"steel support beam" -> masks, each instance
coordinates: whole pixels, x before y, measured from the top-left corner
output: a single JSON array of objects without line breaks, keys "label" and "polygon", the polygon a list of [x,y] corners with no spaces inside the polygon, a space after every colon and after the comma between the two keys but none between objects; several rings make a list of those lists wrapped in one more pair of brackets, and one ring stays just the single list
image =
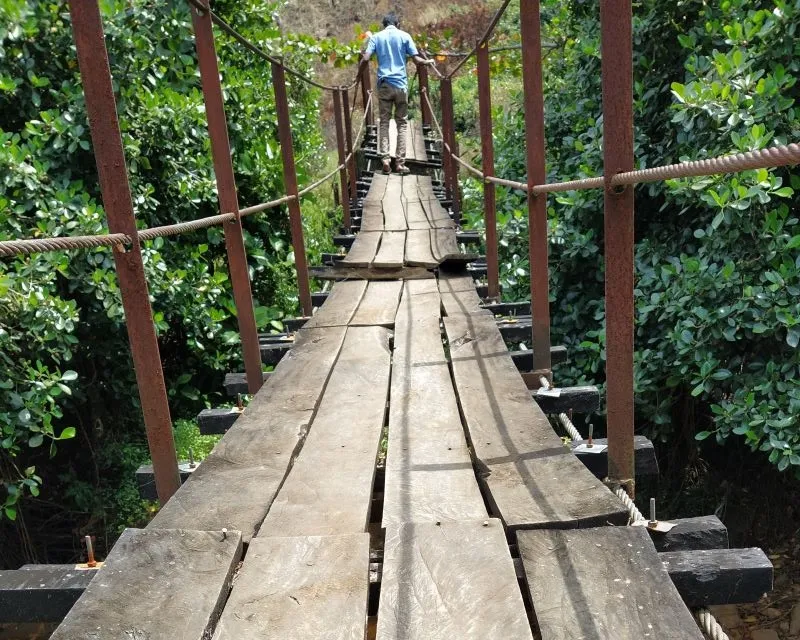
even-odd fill
[{"label": "steel support beam", "polygon": [[218,194],[220,213],[236,213],[236,219],[223,224],[230,276],[237,316],[249,393],[254,394],[262,387],[262,370],[247,259],[243,236],[224,105],[210,11],[201,13],[193,6],[191,11],[207,121]]},{"label": "steel support beam", "polygon": [[429,82],[428,69],[426,65],[417,65],[417,74],[419,86],[421,115],[422,125],[425,127],[430,127],[432,123],[432,119],[430,109],[423,95],[428,93]]},{"label": "steel support beam", "polygon": [[[454,125],[452,82],[450,78],[442,78],[440,84],[440,97],[442,116],[443,142],[448,145],[452,153],[456,153],[456,139]],[[448,194],[451,198],[455,224],[459,227],[461,222],[460,209],[460,195],[458,181],[459,164],[444,148],[442,161],[448,186]]]},{"label": "steel support beam", "polygon": [[[357,196],[356,173],[356,161],[353,149],[352,117],[349,98],[349,93],[347,89],[343,88],[342,93],[345,139],[346,144],[345,149],[350,158],[347,163],[347,167],[349,187],[349,198],[351,202],[354,202]],[[356,97],[354,92],[353,105],[355,107]]]},{"label": "steel support beam", "polygon": [[348,184],[346,156],[345,148],[346,144],[343,122],[343,97],[344,89],[333,90],[334,114],[337,146],[338,160],[340,167],[340,180],[342,197],[343,219],[343,226],[345,231],[349,233],[351,227],[350,210],[350,200],[347,196],[349,187]]},{"label": "steel support beam", "polygon": [[[525,122],[526,137],[527,181],[529,187],[546,183],[545,154],[545,143],[539,0],[520,0],[520,10]],[[548,230],[546,195],[528,195],[532,331],[532,342],[534,354],[534,369],[551,370],[550,351],[550,314],[549,305]]]},{"label": "steel support beam", "polygon": [[97,0],[72,0],[69,4],[72,24],[103,203],[110,233],[124,233],[130,237],[131,243],[127,250],[120,246],[113,251],[138,389],[149,447],[153,464],[159,501],[163,506],[180,486],[180,481],[167,394],[138,237],[107,52],[101,18]]},{"label": "steel support beam", "polygon": [[632,15],[631,0],[600,0],[601,32],[603,128],[604,171],[606,185],[604,199],[606,358],[609,478],[625,486],[630,494],[634,495],[634,412],[633,389],[634,308],[634,194],[632,185],[617,190],[611,187],[610,180],[616,173],[634,170],[633,138],[632,63]]},{"label": "steel support beam", "polygon": [[285,79],[285,73],[282,65],[276,62],[271,62],[271,68],[276,107],[279,139],[283,166],[283,172],[285,193],[294,197],[288,204],[291,233],[297,275],[299,298],[303,314],[307,316],[311,315],[312,308],[300,204],[298,194],[298,189],[292,140],[291,125]]},{"label": "steel support beam", "polygon": [[[371,84],[370,67],[368,62],[361,62],[361,85],[362,99],[365,111],[369,100],[369,94],[371,91]],[[374,125],[373,105],[370,105],[370,107],[366,112],[365,116],[367,125]]]},{"label": "steel support beam", "polygon": [[[491,107],[491,84],[488,43],[482,43],[477,50],[478,88],[481,143],[482,157],[482,169],[484,176],[493,176],[495,172],[494,159],[492,118]],[[488,288],[488,299],[497,301],[500,297],[498,247],[496,212],[496,202],[495,185],[485,180],[483,184],[484,212],[486,234],[486,253]]]}]

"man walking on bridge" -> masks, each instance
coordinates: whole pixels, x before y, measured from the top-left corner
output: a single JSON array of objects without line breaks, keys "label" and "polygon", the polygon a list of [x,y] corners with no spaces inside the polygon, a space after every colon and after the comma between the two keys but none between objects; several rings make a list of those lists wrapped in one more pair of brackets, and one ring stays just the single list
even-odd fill
[{"label": "man walking on bridge", "polygon": [[384,17],[382,22],[384,29],[377,34],[371,35],[363,54],[363,61],[367,64],[373,53],[377,53],[378,63],[377,86],[378,91],[380,124],[379,137],[379,151],[382,156],[383,171],[386,175],[391,172],[389,141],[389,124],[393,110],[397,128],[397,172],[405,175],[410,171],[405,165],[408,98],[408,84],[406,68],[406,58],[411,57],[417,65],[429,65],[435,62],[421,57],[411,36],[398,28],[399,20],[393,12]]}]

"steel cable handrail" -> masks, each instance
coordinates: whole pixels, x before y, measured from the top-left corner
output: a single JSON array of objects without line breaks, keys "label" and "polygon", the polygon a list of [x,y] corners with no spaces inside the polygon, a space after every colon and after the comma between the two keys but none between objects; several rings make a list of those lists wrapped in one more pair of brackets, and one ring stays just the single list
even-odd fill
[{"label": "steel cable handrail", "polygon": [[[270,62],[281,66],[287,74],[291,75],[311,85],[323,90],[332,91],[338,90],[340,87],[325,84],[315,81],[304,74],[288,66],[279,58],[268,53],[250,41],[222,18],[207,6],[203,5],[199,0],[186,0],[199,11],[206,12],[210,15],[213,22],[221,29],[250,51]],[[356,86],[358,82],[359,75],[357,72],[356,79],[350,84],[346,86],[348,90]]]},{"label": "steel cable handrail", "polygon": [[476,44],[474,48],[459,61],[456,65],[445,77],[448,78],[452,78],[469,59],[476,53],[478,48],[488,41],[503,14],[504,14],[511,1],[512,0],[505,0],[494,16],[480,40]]}]

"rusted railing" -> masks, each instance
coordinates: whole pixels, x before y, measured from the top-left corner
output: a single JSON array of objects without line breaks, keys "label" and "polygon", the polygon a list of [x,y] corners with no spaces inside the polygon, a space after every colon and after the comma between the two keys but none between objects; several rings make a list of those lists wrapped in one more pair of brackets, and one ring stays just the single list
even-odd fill
[{"label": "rusted railing", "polygon": [[[254,394],[262,385],[262,364],[241,222],[243,218],[284,204],[288,205],[300,301],[304,314],[309,315],[312,309],[301,216],[300,199],[341,172],[343,193],[355,194],[352,122],[348,108],[348,92],[361,82],[365,113],[356,141],[371,118],[371,96],[367,66],[359,66],[353,82],[345,87],[324,85],[287,66],[246,39],[199,0],[189,0],[219,201],[220,215],[146,229],[137,229],[122,143],[101,16],[97,0],[69,2],[73,29],[104,208],[108,219],[109,233],[92,236],[23,239],[0,242],[0,257],[105,246],[112,247],[120,286],[121,296],[159,500],[163,505],[180,486],[170,411],[139,241],[176,235],[218,225],[223,227],[231,282],[249,391]],[[213,30],[214,23],[247,49],[271,63],[286,194],[276,200],[239,209]],[[332,171],[301,190],[297,186],[285,77],[286,73],[335,96],[339,165]],[[349,198],[344,197],[345,226],[349,228]]]}]

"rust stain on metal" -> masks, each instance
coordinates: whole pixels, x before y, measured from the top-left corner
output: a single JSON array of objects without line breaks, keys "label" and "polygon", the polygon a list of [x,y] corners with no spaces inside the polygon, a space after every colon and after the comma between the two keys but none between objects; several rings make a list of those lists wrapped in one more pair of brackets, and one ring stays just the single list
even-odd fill
[{"label": "rust stain on metal", "polygon": [[371,84],[370,67],[368,62],[361,62],[361,82],[362,102],[366,111],[365,118],[366,125],[374,125],[374,115],[372,107],[369,101],[369,95],[371,91]]},{"label": "rust stain on metal", "polygon": [[[522,54],[528,183],[529,188],[546,182],[544,116],[542,74],[540,20],[540,0],[520,0],[520,12],[522,47]],[[551,370],[548,251],[548,229],[546,197],[528,194],[532,329],[533,365],[535,369]]]},{"label": "rust stain on metal", "polygon": [[632,64],[632,13],[630,0],[600,0],[601,32],[604,174],[606,186],[604,200],[606,327],[606,357],[608,428],[608,456],[609,478],[625,485],[632,494],[634,471],[634,414],[633,391],[634,301],[634,193],[630,186],[619,191],[611,187],[611,180],[615,174],[632,170],[634,165],[633,139]]},{"label": "rust stain on metal", "polygon": [[[491,108],[491,83],[488,46],[484,41],[477,49],[479,113],[482,157],[482,171],[484,176],[493,176],[495,171],[494,160],[492,119]],[[495,185],[489,181],[483,180],[484,211],[486,234],[486,250],[488,289],[488,298],[498,300],[500,296],[499,279],[499,268],[496,211],[496,202]]]},{"label": "rust stain on metal", "polygon": [[[443,78],[440,82],[440,97],[442,116],[443,141],[453,153],[457,153],[455,137],[453,105],[452,82],[449,78]],[[455,225],[460,226],[460,196],[458,180],[458,164],[451,154],[444,151],[442,159],[446,180],[449,185],[448,193],[452,201]]]},{"label": "rust stain on metal", "polygon": [[[345,148],[348,160],[347,167],[349,186],[349,198],[352,203],[355,200],[357,195],[355,154],[353,153],[352,116],[349,98],[349,92],[347,88],[342,88],[341,94],[343,103],[342,107],[344,116]],[[354,92],[353,105],[354,107],[356,100]]]},{"label": "rust stain on metal", "polygon": [[333,92],[334,108],[334,114],[338,159],[340,167],[340,180],[342,196],[341,202],[343,210],[343,225],[346,232],[350,231],[351,224],[350,211],[350,202],[347,196],[349,188],[347,173],[347,166],[345,146],[346,144],[343,124],[342,93],[341,89]]},{"label": "rust stain on metal", "polygon": [[110,232],[125,234],[131,239],[128,251],[113,251],[132,355],[159,500],[163,504],[178,490],[180,483],[171,419],[157,340],[136,226],[107,53],[99,8],[96,0],[69,2],[72,24],[103,202]]},{"label": "rust stain on metal", "polygon": [[230,276],[241,339],[249,392],[254,395],[263,385],[261,356],[257,328],[255,320],[247,260],[242,231],[236,187],[230,152],[230,147],[216,52],[215,48],[211,15],[207,12],[203,15],[193,10],[192,15],[201,81],[205,104],[214,170],[221,214],[234,213],[233,219],[223,224]]},{"label": "rust stain on metal", "polygon": [[278,130],[283,168],[284,185],[287,195],[295,196],[288,204],[291,234],[298,282],[298,292],[303,313],[306,317],[311,315],[312,309],[307,262],[305,250],[301,213],[298,195],[297,180],[292,142],[291,125],[285,79],[285,74],[283,66],[277,62],[271,62],[271,68],[278,123]]},{"label": "rust stain on metal", "polygon": [[430,127],[432,121],[430,108],[426,100],[422,99],[423,94],[427,94],[429,83],[429,78],[427,66],[421,65],[417,67],[417,74],[421,99],[420,101],[422,125],[425,127]]}]

